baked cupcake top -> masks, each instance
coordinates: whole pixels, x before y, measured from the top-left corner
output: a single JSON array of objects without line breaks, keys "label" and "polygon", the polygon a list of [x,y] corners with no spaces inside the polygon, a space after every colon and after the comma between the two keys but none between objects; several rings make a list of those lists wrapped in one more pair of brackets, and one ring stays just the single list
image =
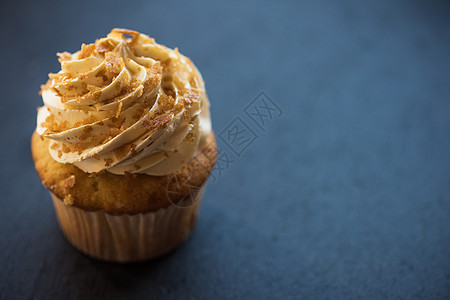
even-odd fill
[{"label": "baked cupcake top", "polygon": [[158,44],[152,38],[134,31],[114,28],[105,38],[98,39],[95,43],[87,45],[83,44],[80,51],[71,54],[67,52],[58,53],[61,69],[57,74],[49,74],[50,79],[41,89],[44,105],[38,109],[36,133],[49,140],[49,153],[54,160],[61,163],[71,163],[87,173],[106,171],[114,174],[137,173],[152,175],[165,175],[179,170],[194,156],[202,150],[211,131],[209,104],[201,74],[190,60],[178,52]]}]

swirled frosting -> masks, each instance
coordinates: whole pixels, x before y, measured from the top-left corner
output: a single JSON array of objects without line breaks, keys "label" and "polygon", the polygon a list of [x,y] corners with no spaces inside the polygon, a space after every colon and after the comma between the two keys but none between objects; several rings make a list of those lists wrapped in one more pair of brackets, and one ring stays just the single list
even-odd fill
[{"label": "swirled frosting", "polygon": [[211,130],[208,100],[201,75],[189,59],[178,52],[155,43],[154,39],[134,31],[119,29],[114,29],[106,37],[88,45],[83,44],[81,50],[73,54],[65,52],[58,54],[62,69],[57,74],[49,74],[50,79],[41,89],[44,105],[38,109],[36,133],[49,140],[49,152],[54,159],[61,163],[71,163],[88,173],[106,171],[116,174],[133,173],[143,173],[151,175],[165,175],[178,170],[202,149]]}]

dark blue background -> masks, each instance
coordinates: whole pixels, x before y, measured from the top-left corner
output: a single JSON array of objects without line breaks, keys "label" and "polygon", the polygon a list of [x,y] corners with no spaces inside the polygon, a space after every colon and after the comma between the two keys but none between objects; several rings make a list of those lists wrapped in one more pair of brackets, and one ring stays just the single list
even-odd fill
[{"label": "dark blue background", "polygon": [[[450,298],[450,3],[446,1],[347,1],[231,1],[217,5],[209,1],[125,1],[100,1],[93,3],[78,1],[49,1],[45,3],[2,1],[0,5],[1,130],[0,217],[0,299],[61,299],[234,298],[431,299]],[[43,103],[37,92],[49,73],[60,70],[55,52],[78,50],[82,42],[91,42],[106,35],[112,27],[124,27],[147,33],[169,47],[177,47],[194,61],[204,76],[210,98],[214,129],[220,134],[237,116],[259,136],[238,158],[220,139],[220,149],[235,161],[227,166],[208,185],[196,231],[188,243],[166,258],[138,265],[119,265],[97,262],[78,253],[67,243],[59,229],[49,196],[34,170],[29,148],[29,140],[35,126],[36,107]],[[244,109],[263,90],[285,113],[268,122],[262,131],[246,116]]]}]

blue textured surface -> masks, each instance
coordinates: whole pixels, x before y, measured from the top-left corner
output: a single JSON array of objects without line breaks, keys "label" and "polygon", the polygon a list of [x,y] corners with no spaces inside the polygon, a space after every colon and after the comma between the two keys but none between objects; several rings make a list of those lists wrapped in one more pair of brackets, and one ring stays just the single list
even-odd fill
[{"label": "blue textured surface", "polygon": [[[208,1],[187,1],[179,5],[171,1],[139,2],[100,1],[85,5],[77,1],[49,1],[45,4],[4,1],[0,4],[1,129],[0,220],[0,299],[63,299],[230,298],[433,299],[450,298],[450,17],[450,3],[442,1],[346,1],[250,2],[237,1],[214,5]],[[30,158],[29,139],[35,125],[35,110],[42,102],[37,92],[49,73],[59,70],[55,52],[77,50],[82,42],[90,42],[107,34],[112,27],[124,27],[148,33],[166,46],[177,47],[195,62],[204,76],[212,106],[213,125],[218,135],[238,116],[258,137],[239,157],[220,140],[220,149],[232,160],[209,185],[202,207],[197,228],[190,241],[172,254],[156,261],[134,265],[116,265],[97,262],[78,253],[66,241],[59,230],[48,193],[41,185]],[[260,128],[245,114],[244,109],[262,90],[285,112]]]}]

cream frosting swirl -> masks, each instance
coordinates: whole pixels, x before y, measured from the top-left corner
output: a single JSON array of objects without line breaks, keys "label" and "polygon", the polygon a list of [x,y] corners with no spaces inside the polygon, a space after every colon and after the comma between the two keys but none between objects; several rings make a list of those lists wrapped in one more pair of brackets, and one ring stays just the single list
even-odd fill
[{"label": "cream frosting swirl", "polygon": [[62,70],[55,74],[49,74],[50,79],[41,89],[44,104],[38,111],[36,132],[43,137],[50,139],[49,152],[54,159],[61,163],[71,163],[88,173],[99,172],[105,170],[114,174],[135,173],[143,173],[151,175],[165,175],[180,169],[205,146],[206,139],[211,130],[209,103],[201,74],[190,60],[178,52],[155,43],[154,39],[134,31],[114,28],[108,35],[92,44],[82,46],[81,50],[73,54],[65,52],[58,54]]}]

